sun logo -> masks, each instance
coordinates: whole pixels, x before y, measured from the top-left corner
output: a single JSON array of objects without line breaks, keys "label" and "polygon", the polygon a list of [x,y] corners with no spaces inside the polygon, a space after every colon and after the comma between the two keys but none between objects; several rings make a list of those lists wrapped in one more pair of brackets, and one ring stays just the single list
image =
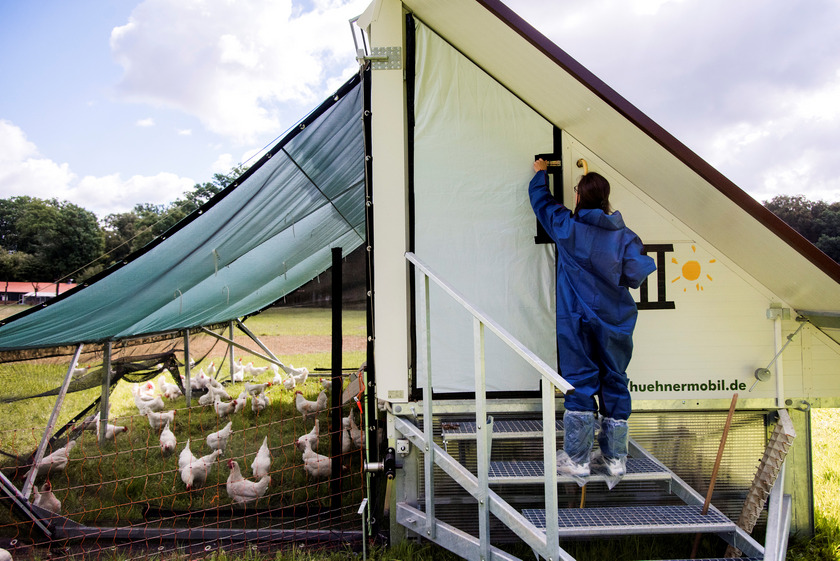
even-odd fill
[{"label": "sun logo", "polygon": [[[704,287],[699,280],[703,272],[700,262],[696,260],[687,260],[682,266],[681,271],[681,275],[675,278],[670,282],[674,283],[683,278],[689,282],[693,282],[697,281],[695,285],[697,291],[703,291]],[[711,275],[707,273],[705,276],[709,281],[714,281]],[[679,262],[677,258],[672,258],[672,263],[679,265]],[[693,244],[691,247],[693,253],[696,253],[696,248]],[[712,259],[707,262],[711,264],[716,262],[716,259]],[[682,290],[686,292],[687,288]]]}]

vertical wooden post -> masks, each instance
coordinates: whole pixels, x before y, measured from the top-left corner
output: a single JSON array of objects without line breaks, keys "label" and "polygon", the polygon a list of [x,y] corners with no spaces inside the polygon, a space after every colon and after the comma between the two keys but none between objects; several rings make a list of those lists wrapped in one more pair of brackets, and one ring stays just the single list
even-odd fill
[{"label": "vertical wooden post", "polygon": [[332,384],[330,410],[332,458],[332,470],[330,486],[331,494],[330,508],[335,512],[341,507],[341,442],[343,434],[341,403],[342,387],[342,301],[343,295],[342,248],[332,248],[332,362]]}]

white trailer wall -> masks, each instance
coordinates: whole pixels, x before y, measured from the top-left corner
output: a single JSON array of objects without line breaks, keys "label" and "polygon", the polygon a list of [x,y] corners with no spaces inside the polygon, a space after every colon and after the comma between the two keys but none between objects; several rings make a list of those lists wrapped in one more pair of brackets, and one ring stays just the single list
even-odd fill
[{"label": "white trailer wall", "polygon": [[[415,253],[443,278],[547,362],[556,365],[554,318],[554,260],[551,246],[534,244],[535,219],[526,193],[534,154],[552,152],[552,125],[422,24],[418,24],[414,148]],[[431,300],[433,386],[436,392],[473,391],[472,317],[441,292],[433,289]],[[488,335],[486,356],[487,390],[538,390],[538,375],[492,335]],[[425,353],[420,350],[418,372],[425,372]]]},{"label": "white trailer wall", "polygon": [[[556,365],[554,314],[554,247],[534,244],[535,220],[527,197],[533,154],[553,152],[551,124],[420,22],[417,26],[414,151],[415,251],[423,261],[550,365]],[[809,325],[795,337],[783,355],[784,384],[777,385],[775,366],[772,378],[749,391],[757,368],[767,366],[785,340],[767,312],[773,306],[788,308],[793,319],[797,312],[710,242],[598,156],[598,152],[563,131],[564,200],[573,201],[572,188],[582,171],[574,165],[580,157],[612,183],[611,202],[645,244],[667,248],[660,252],[661,274],[655,273],[649,279],[648,300],[662,300],[662,309],[640,309],[633,358],[628,372],[636,409],[709,406],[712,399],[726,405],[734,392],[760,406],[773,406],[778,398],[840,396],[840,347]],[[472,392],[474,385],[472,318],[441,292],[433,289],[431,319],[433,383],[436,392]],[[489,334],[487,345],[487,387],[488,391],[537,390],[538,376],[520,359]],[[418,349],[419,387],[424,387],[425,351]],[[782,335],[795,331],[799,324],[790,318],[781,323]],[[418,334],[426,332],[420,312]]]}]

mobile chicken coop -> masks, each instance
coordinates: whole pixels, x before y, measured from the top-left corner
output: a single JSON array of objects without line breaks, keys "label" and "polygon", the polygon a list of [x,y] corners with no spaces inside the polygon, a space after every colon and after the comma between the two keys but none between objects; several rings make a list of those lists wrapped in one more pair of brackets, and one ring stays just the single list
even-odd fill
[{"label": "mobile chicken coop", "polygon": [[[195,332],[225,340],[232,354],[234,324],[252,338],[266,362],[281,363],[241,322],[329,268],[331,249],[365,247],[368,263],[368,338],[365,411],[367,488],[382,488],[362,509],[368,530],[388,511],[392,541],[420,535],[470,559],[509,559],[501,545],[521,540],[545,560],[572,559],[562,546],[571,539],[638,534],[717,533],[731,546],[730,554],[765,559],[783,559],[789,533],[813,531],[809,408],[837,405],[840,394],[840,267],[496,0],[377,0],[353,23],[361,71],[281,140],[237,182],[137,254],[53,302],[0,325],[0,352],[45,357],[50,348],[76,349],[75,365],[82,345],[103,347],[102,407],[107,418],[110,348],[138,340],[182,339],[186,356]],[[634,294],[640,311],[629,378],[634,403],[628,476],[610,492],[596,473],[585,493],[555,472],[555,452],[562,439],[562,393],[574,390],[558,374],[554,321],[554,249],[539,230],[526,194],[534,155],[548,155],[555,198],[570,201],[577,177],[587,168],[603,174],[612,184],[612,200],[657,262],[657,272]],[[300,538],[300,531],[258,528],[158,531],[157,538],[205,540],[238,532],[241,540]],[[21,494],[4,478],[4,490],[13,501],[25,502],[33,481],[27,478]],[[108,529],[107,539],[134,539],[140,528]],[[378,422],[386,428],[383,446],[374,439]],[[92,532],[62,520],[63,531]],[[53,427],[47,426],[37,454],[42,454]],[[61,386],[64,393],[71,382],[72,365]],[[230,337],[209,331],[230,326]],[[20,505],[40,524],[39,512]]]}]

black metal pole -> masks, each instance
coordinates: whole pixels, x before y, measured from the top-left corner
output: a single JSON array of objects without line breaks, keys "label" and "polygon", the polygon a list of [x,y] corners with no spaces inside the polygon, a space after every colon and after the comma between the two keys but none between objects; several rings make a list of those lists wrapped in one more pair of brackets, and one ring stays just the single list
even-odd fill
[{"label": "black metal pole", "polygon": [[332,469],[330,491],[331,497],[330,504],[331,510],[336,511],[341,507],[341,469],[342,461],[341,450],[342,432],[343,428],[342,423],[341,398],[342,392],[342,305],[343,293],[342,248],[332,248],[332,360],[332,378],[330,426],[332,455]]}]

